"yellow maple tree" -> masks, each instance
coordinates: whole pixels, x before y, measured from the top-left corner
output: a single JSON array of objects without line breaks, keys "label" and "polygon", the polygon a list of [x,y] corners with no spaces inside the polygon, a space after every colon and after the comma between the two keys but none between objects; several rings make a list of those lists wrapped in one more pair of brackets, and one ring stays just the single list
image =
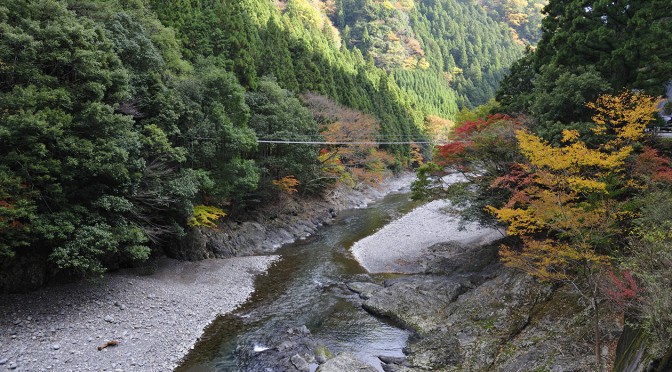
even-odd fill
[{"label": "yellow maple tree", "polygon": [[503,246],[501,253],[504,262],[545,280],[563,280],[574,274],[578,267],[590,272],[609,261],[608,255],[600,253],[600,245],[617,233],[615,223],[627,216],[627,212],[619,210],[619,204],[612,196],[620,189],[631,187],[632,183],[625,171],[625,162],[633,151],[633,144],[645,137],[645,127],[654,120],[657,101],[652,97],[636,93],[625,92],[618,95],[602,95],[596,102],[586,105],[596,111],[592,132],[602,140],[597,146],[590,146],[580,138],[577,130],[563,130],[563,146],[555,147],[528,131],[518,130],[517,137],[520,151],[530,163],[520,165],[528,174],[524,185],[515,189],[509,202],[501,208],[488,207],[489,211],[508,226],[507,234],[521,237],[523,242],[522,250]]}]

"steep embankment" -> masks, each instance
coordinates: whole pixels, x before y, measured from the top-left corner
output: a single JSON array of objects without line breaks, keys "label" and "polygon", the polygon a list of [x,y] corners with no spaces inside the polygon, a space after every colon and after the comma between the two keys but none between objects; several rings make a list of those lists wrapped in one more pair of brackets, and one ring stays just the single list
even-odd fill
[{"label": "steep embankment", "polygon": [[[502,266],[498,260],[498,244],[487,245],[479,244],[474,237],[494,237],[488,229],[472,229],[471,234],[451,236],[450,232],[457,232],[457,220],[446,216],[434,219],[428,218],[437,212],[436,203],[431,203],[417,209],[393,224],[356,244],[352,252],[364,266],[375,272],[413,272],[417,274],[377,283],[350,283],[348,288],[360,294],[365,309],[375,314],[389,318],[419,334],[406,349],[406,360],[388,360],[387,370],[396,371],[441,370],[445,369],[514,371],[543,369],[558,370],[594,370],[593,319],[590,307],[571,286],[553,286],[539,283],[523,273]],[[613,313],[602,314],[603,357],[612,362],[617,342],[623,327],[622,319]],[[399,236],[413,236],[418,231],[441,231],[439,235],[449,242],[426,247],[419,238],[419,245],[406,245],[404,258],[395,254]],[[423,226],[403,222],[414,215],[424,214]]]}]

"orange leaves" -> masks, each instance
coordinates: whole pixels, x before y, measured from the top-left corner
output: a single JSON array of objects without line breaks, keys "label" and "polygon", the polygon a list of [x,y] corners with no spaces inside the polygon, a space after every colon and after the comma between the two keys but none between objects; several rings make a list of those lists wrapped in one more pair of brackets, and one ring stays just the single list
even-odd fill
[{"label": "orange leaves", "polygon": [[411,147],[411,163],[414,167],[418,167],[422,165],[424,162],[424,158],[422,154],[422,152],[420,148],[417,144],[412,144]]},{"label": "orange leaves", "polygon": [[296,187],[301,183],[293,176],[287,176],[277,180],[272,180],[272,184],[279,188],[283,192],[289,194],[297,193]]},{"label": "orange leaves", "polygon": [[308,105],[316,119],[321,125],[321,133],[327,142],[341,143],[342,142],[366,143],[368,144],[331,145],[322,151],[318,158],[328,176],[344,182],[352,187],[357,182],[375,183],[381,180],[387,170],[395,161],[394,156],[367,143],[375,143],[380,139],[379,134],[380,124],[375,117],[340,105],[326,97],[308,92],[302,96],[304,102]]}]

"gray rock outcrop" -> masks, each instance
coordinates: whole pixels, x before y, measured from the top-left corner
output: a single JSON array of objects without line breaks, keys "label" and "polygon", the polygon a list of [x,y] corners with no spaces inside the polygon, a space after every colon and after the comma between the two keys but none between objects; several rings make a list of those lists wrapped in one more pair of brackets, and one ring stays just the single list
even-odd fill
[{"label": "gray rock outcrop", "polygon": [[330,359],[319,367],[316,372],[377,372],[376,368],[363,362],[356,358],[353,354],[344,352],[339,354],[334,358]]}]

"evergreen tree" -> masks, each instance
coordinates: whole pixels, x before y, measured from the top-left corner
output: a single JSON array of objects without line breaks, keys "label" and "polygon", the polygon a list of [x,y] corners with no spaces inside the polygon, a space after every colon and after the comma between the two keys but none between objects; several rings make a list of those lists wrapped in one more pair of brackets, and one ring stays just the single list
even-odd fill
[{"label": "evergreen tree", "polygon": [[537,70],[543,65],[553,64],[573,69],[579,66],[592,66],[616,88],[624,87],[638,89],[643,89],[652,94],[661,94],[672,73],[672,21],[662,9],[670,8],[666,1],[587,1],[583,0],[563,1],[551,0],[544,10],[546,16],[543,21],[543,35],[538,47],[536,66]]}]

